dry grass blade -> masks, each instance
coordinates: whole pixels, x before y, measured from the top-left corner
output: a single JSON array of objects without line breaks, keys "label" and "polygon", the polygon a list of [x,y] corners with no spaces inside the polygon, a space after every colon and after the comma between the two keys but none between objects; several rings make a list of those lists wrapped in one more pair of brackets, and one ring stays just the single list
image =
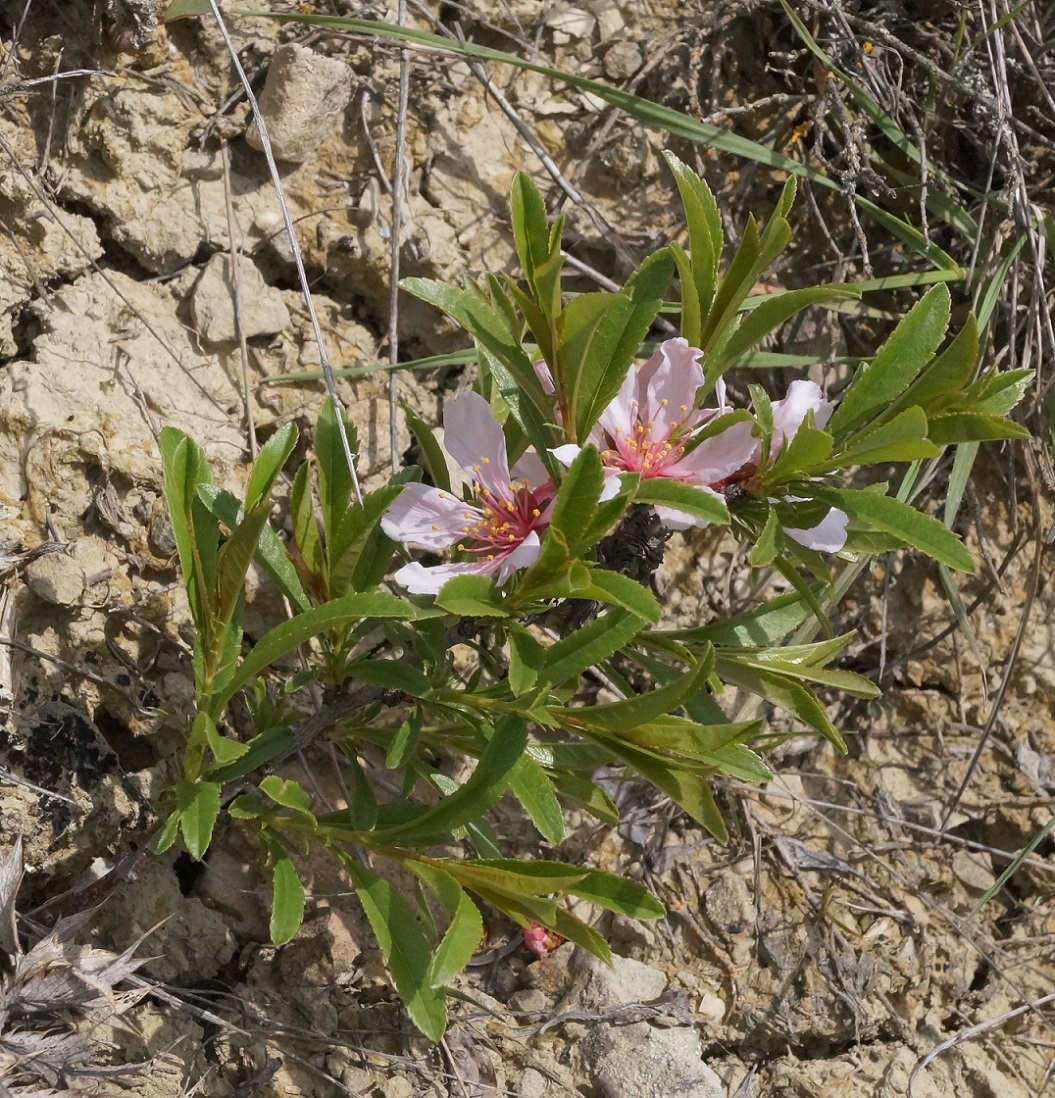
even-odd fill
[{"label": "dry grass blade", "polygon": [[[37,1093],[55,1096],[101,1094],[104,1080],[136,1074],[147,1066],[140,1063],[114,1066],[99,1064],[100,1039],[96,1032],[100,1026],[120,1024],[121,1018],[150,992],[151,984],[119,990],[118,985],[130,981],[143,961],[132,958],[142,939],[120,954],[75,943],[75,935],[86,925],[90,912],[63,919],[26,952],[18,939],[15,900],[23,876],[22,843],[18,838],[7,855],[0,859],[0,1050],[0,1075],[4,1093],[26,1098]],[[50,1089],[37,1090],[39,1083]]]}]

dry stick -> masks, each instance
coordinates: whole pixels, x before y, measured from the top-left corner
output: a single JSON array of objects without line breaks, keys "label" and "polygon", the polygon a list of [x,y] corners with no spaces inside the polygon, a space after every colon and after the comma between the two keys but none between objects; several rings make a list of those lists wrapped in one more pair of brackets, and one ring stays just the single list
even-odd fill
[{"label": "dry stick", "polygon": [[244,91],[257,127],[259,136],[286,229],[306,307],[312,324],[314,338],[318,348],[327,391],[334,405],[338,431],[356,500],[361,504],[363,499],[356,469],[355,457],[351,451],[344,420],[344,410],[336,391],[334,375],[328,359],[320,323],[314,305],[301,251],[268,134],[266,124],[247,76],[232,41],[216,0],[209,0],[210,7]]},{"label": "dry stick", "polygon": [[248,349],[242,315],[239,275],[239,254],[241,242],[233,206],[230,175],[229,149],[226,139],[222,139],[220,148],[224,187],[226,216],[228,226],[231,284],[236,335],[239,343],[248,446],[251,460],[255,462],[258,455],[258,449],[253,411],[253,400],[250,382]]},{"label": "dry stick", "polygon": [[[393,369],[389,376],[390,455],[392,474],[398,474],[400,467],[398,415],[398,394],[399,334],[398,329],[399,307],[399,288],[402,224],[402,199],[408,177],[406,153],[406,136],[409,90],[409,55],[407,49],[400,49],[400,64],[396,135],[395,160],[391,207],[392,211],[390,250],[389,353],[389,361]],[[406,0],[399,0],[397,22],[401,26],[406,22]]]},{"label": "dry stick", "polygon": [[[1027,596],[1020,621],[990,713],[961,784],[945,812],[940,829],[945,831],[971,780],[1002,708],[1025,636],[1031,612],[1038,593],[1043,559],[1046,546],[1045,539],[1041,536],[1039,515],[1033,514],[1033,533],[1035,540],[1034,559],[1028,582]],[[1025,463],[1031,486],[1031,498],[1038,499],[1038,488],[1032,452],[1027,447],[1024,451]]]},{"label": "dry stick", "polygon": [[1021,1006],[996,1017],[969,1027],[934,1048],[917,1063],[910,1076],[907,1094],[909,1098],[913,1098],[915,1081],[917,1077],[935,1058],[965,1041],[981,1035],[1001,1026],[1007,1022],[1026,1013],[1033,1012],[1055,1000],[1055,991],[1038,999],[1026,1002]]}]

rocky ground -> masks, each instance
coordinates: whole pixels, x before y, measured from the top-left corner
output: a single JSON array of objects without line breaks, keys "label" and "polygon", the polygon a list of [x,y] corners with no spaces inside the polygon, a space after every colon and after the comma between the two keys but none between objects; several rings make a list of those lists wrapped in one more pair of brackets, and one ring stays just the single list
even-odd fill
[{"label": "rocky ground", "polygon": [[[609,971],[565,946],[533,962],[511,926],[493,921],[488,949],[468,971],[444,1046],[431,1047],[406,1022],[345,880],[327,863],[304,865],[313,901],[302,933],[280,950],[267,944],[267,897],[253,852],[225,832],[203,873],[172,856],[144,862],[78,929],[78,942],[120,953],[138,944],[151,994],[130,987],[121,1017],[102,1018],[95,1066],[133,1065],[125,1076],[94,1083],[105,1094],[240,1096],[582,1095],[588,1098],[703,1096],[1022,1096],[1052,1092],[1055,893],[1049,840],[980,913],[973,908],[1017,850],[1049,821],[1055,781],[1055,606],[1047,538],[1053,515],[1044,448],[982,451],[960,527],[981,564],[962,589],[974,636],[957,631],[936,570],[910,555],[881,558],[843,603],[841,626],[859,630],[851,665],[884,685],[882,702],[838,707],[850,754],[796,735],[770,754],[778,778],[763,791],[727,783],[718,791],[734,835],[721,847],[661,800],[619,785],[625,822],[616,834],[581,819],[556,853],[644,879],[670,908],[659,924],[604,923],[618,963]],[[319,361],[267,169],[219,31],[210,17],[153,28],[148,0],[25,0],[0,11],[0,500],[5,587],[0,608],[0,846],[25,843],[19,911],[53,905],[144,846],[156,822],[150,806],[173,773],[177,716],[192,704],[187,614],[161,498],[157,430],[177,425],[204,445],[221,481],[239,486],[249,461],[247,421],[260,441],[290,419],[309,432],[325,390],[318,379],[276,384],[276,375],[317,371]],[[410,55],[399,254],[401,274],[445,278],[513,268],[506,196],[515,170],[528,170],[569,221],[568,250],[585,272],[616,278],[679,230],[677,201],[659,153],[670,146],[709,177],[731,228],[770,211],[785,175],[648,130],[596,99],[535,74],[488,66],[489,89],[465,61],[420,52]],[[804,188],[795,243],[771,286],[892,275],[925,268],[847,198],[855,190],[902,215],[919,212],[915,190],[888,186],[854,160],[870,124],[807,52],[776,1],[482,0],[411,8],[410,22],[523,53],[662,102],[836,173],[846,193]],[[282,190],[295,222],[332,366],[339,369],[387,361],[394,322],[404,360],[462,349],[460,334],[406,294],[390,311],[400,51],[379,41],[230,14],[229,31],[258,91],[278,46],[311,50],[312,77],[280,139]],[[1055,27],[1037,2],[987,36],[1006,8],[987,3],[984,18],[955,4],[818,2],[793,4],[833,58],[894,105],[934,166],[1009,200],[990,220],[976,270],[990,273],[1028,208],[1051,217],[1055,106],[1044,91]],[[659,582],[671,617],[696,623],[736,605],[746,592],[747,563],[733,545],[709,531],[671,541]],[[1023,414],[1039,427],[1053,351],[1030,335],[1045,310],[1044,257],[1028,246],[1007,277],[991,354],[1040,370]],[[854,314],[811,314],[773,347],[814,356],[819,380],[830,357],[874,349],[916,292],[873,295]],[[401,416],[392,428],[387,374],[365,373],[338,383],[361,434],[365,481],[379,484],[411,444]],[[461,367],[399,372],[399,399],[435,423],[444,399],[469,382]],[[967,268],[976,242],[939,223],[933,238]],[[995,47],[1006,43],[1017,128],[1005,122]],[[251,607],[251,634],[277,622],[280,609],[264,587]],[[537,838],[510,810],[504,829],[515,852],[538,853]],[[317,12],[395,18],[395,7],[336,3]],[[949,52],[959,27],[977,47],[954,65]],[[237,282],[246,352],[237,343],[231,282]],[[929,488],[937,507],[945,496],[947,468]],[[544,151],[574,198],[541,165]],[[13,1041],[0,1011],[0,1049]]]}]

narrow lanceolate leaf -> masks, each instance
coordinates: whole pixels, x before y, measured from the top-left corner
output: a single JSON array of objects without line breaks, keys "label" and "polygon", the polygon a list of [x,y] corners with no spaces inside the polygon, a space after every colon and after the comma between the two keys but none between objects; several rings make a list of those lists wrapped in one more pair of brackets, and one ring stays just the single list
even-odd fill
[{"label": "narrow lanceolate leaf", "polygon": [[497,725],[471,776],[456,790],[406,823],[389,826],[379,833],[380,841],[409,844],[443,835],[485,814],[499,799],[509,784],[511,775],[527,744],[526,721],[516,717],[507,717]]},{"label": "narrow lanceolate leaf", "polygon": [[479,946],[484,934],[483,922],[478,908],[465,892],[460,892],[458,903],[448,928],[435,952],[429,976],[430,986],[437,989],[443,988],[466,967]]},{"label": "narrow lanceolate leaf", "polygon": [[338,849],[337,853],[350,877],[392,976],[397,990],[412,1020],[425,1035],[434,1041],[439,1041],[445,1032],[447,1020],[446,998],[442,991],[432,985],[433,951],[413,911],[388,882],[352,857]]},{"label": "narrow lanceolate leaf", "polygon": [[728,510],[723,500],[713,492],[668,479],[653,478],[642,481],[636,493],[635,502],[664,506],[681,511],[710,523],[726,523],[730,522]]},{"label": "narrow lanceolate leaf", "polygon": [[944,336],[948,326],[950,314],[950,295],[946,284],[937,284],[905,316],[871,363],[860,368],[827,425],[828,431],[838,440],[844,440],[853,429],[880,415],[908,388],[931,358]]},{"label": "narrow lanceolate leaf", "polygon": [[268,844],[273,866],[273,894],[270,933],[272,942],[277,946],[282,945],[289,941],[300,927],[303,921],[305,906],[305,891],[290,857],[276,840]]},{"label": "narrow lanceolate leaf", "polygon": [[677,255],[683,301],[688,307],[690,320],[688,326],[683,312],[682,334],[692,346],[699,346],[701,318],[707,315],[713,303],[724,240],[720,213],[712,193],[707,185],[698,175],[671,152],[665,151],[664,156],[674,176],[685,212],[688,231],[691,266],[687,271]]},{"label": "narrow lanceolate leaf", "polygon": [[261,449],[251,471],[246,490],[245,508],[248,513],[253,510],[268,497],[275,480],[296,444],[298,433],[295,424],[289,423],[280,428]]},{"label": "narrow lanceolate leaf", "polygon": [[843,300],[860,298],[860,292],[856,287],[831,284],[784,292],[768,297],[758,305],[741,323],[739,327],[718,353],[722,370],[734,364],[745,354],[756,346],[765,336],[796,314],[809,306],[829,300]]},{"label": "narrow lanceolate leaf", "polygon": [[504,607],[502,597],[492,580],[486,576],[476,575],[463,575],[454,577],[445,583],[436,599],[436,604],[451,613],[463,617],[509,617],[509,611]]},{"label": "narrow lanceolate leaf", "polygon": [[842,510],[865,525],[883,533],[890,534],[947,566],[963,572],[973,573],[975,569],[973,558],[958,536],[937,520],[916,510],[892,497],[875,492],[827,488],[816,488],[816,498]]},{"label": "narrow lanceolate leaf", "polygon": [[592,567],[589,572],[590,582],[589,586],[577,592],[575,598],[594,600],[624,609],[644,620],[654,624],[659,623],[662,612],[658,602],[649,590],[636,581],[622,574]]},{"label": "narrow lanceolate leaf", "polygon": [[563,841],[565,830],[565,823],[562,809],[554,791],[552,783],[546,771],[526,755],[521,757],[512,772],[509,789],[519,801],[542,836],[549,842],[555,845]]},{"label": "narrow lanceolate leaf", "polygon": [[656,897],[640,884],[625,877],[595,869],[576,885],[569,889],[569,893],[599,906],[636,919],[651,919],[662,918],[666,913],[665,907]]},{"label": "narrow lanceolate leaf", "polygon": [[608,612],[581,629],[558,642],[547,651],[545,664],[540,670],[540,678],[551,683],[559,683],[573,678],[577,679],[586,669],[609,658],[633,639],[642,627],[641,619],[624,611],[616,610]]},{"label": "narrow lanceolate leaf", "polygon": [[718,653],[717,674],[722,681],[736,685],[794,715],[826,738],[842,752],[846,751],[845,742],[832,723],[824,707],[810,688],[780,673],[757,667],[738,659],[736,652]]},{"label": "narrow lanceolate leaf", "polygon": [[[599,336],[581,362],[581,370],[577,379],[579,391],[574,402],[574,420],[578,439],[584,439],[619,390],[658,312],[673,274],[673,262],[669,253],[663,250],[648,257],[634,273],[624,286],[623,295],[629,295],[629,305],[607,311],[598,327]],[[581,300],[581,296],[569,304],[567,313]]]},{"label": "narrow lanceolate leaf", "polygon": [[575,711],[575,716],[592,727],[617,732],[633,729],[660,716],[672,713],[697,691],[702,688],[714,665],[714,652],[710,645],[706,645],[704,654],[698,665],[673,679],[667,684],[618,702],[589,706]]},{"label": "narrow lanceolate leaf", "polygon": [[365,618],[386,618],[414,621],[443,616],[442,608],[422,607],[383,592],[368,592],[348,595],[315,608],[275,627],[257,643],[228,682],[217,700],[217,704],[226,704],[237,691],[283,656],[311,638],[332,628],[340,628],[356,623]]},{"label": "narrow lanceolate leaf", "polygon": [[926,413],[917,406],[908,408],[893,418],[872,430],[860,432],[853,436],[848,448],[839,453],[836,459],[815,469],[814,473],[821,474],[835,469],[857,465],[917,460],[938,456],[939,451],[934,443],[928,439],[928,423]]}]

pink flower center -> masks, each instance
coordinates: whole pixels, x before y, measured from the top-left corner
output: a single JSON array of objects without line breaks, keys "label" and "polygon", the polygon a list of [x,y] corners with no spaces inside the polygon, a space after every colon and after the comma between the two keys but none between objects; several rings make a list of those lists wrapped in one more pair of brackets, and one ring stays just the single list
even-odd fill
[{"label": "pink flower center", "polygon": [[[608,436],[614,448],[603,451],[601,457],[606,465],[638,473],[645,479],[661,475],[664,468],[677,462],[682,456],[684,448],[682,442],[686,420],[672,421],[661,426],[658,434],[656,420],[646,421],[640,417],[639,402],[635,400],[632,404],[632,414],[629,432],[617,426],[614,437]],[[687,417],[691,410],[689,406],[682,404],[678,410]],[[668,402],[662,401],[664,408]]]},{"label": "pink flower center", "polygon": [[458,550],[486,555],[488,561],[515,550],[532,531],[540,531],[548,527],[548,518],[544,517],[545,504],[553,485],[547,484],[531,490],[525,481],[519,485],[509,484],[507,498],[501,498],[480,483],[473,486],[479,506],[464,511],[466,522],[460,532],[474,544],[458,543]]}]

